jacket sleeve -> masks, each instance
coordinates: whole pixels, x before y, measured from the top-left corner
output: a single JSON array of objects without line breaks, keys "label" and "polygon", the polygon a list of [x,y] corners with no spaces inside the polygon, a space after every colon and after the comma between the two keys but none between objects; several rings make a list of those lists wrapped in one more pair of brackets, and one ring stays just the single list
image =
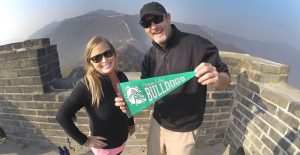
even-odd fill
[{"label": "jacket sleeve", "polygon": [[141,79],[150,78],[151,76],[151,61],[150,50],[145,54],[142,64],[141,75]]},{"label": "jacket sleeve", "polygon": [[229,76],[229,70],[226,64],[222,62],[221,58],[219,54],[218,48],[213,44],[210,41],[206,40],[202,42],[204,43],[202,44],[204,44],[206,48],[206,52],[205,59],[204,57],[205,62],[211,63],[214,67],[215,66],[217,71],[220,72],[224,72],[228,74]]},{"label": "jacket sleeve", "polygon": [[73,118],[79,109],[80,110],[88,101],[87,95],[88,97],[87,89],[83,82],[81,80],[75,87],[71,93],[66,99],[59,109],[56,115],[56,119],[58,122],[62,127],[66,133],[81,145],[83,145],[87,140],[87,136],[80,131],[76,126],[74,123]]},{"label": "jacket sleeve", "polygon": [[134,118],[135,117],[132,117],[128,119],[128,126],[130,126],[135,125]]}]

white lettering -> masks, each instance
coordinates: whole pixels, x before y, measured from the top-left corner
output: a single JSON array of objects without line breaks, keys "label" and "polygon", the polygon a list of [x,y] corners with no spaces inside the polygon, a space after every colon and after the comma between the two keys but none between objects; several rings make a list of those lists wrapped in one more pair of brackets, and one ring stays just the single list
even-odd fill
[{"label": "white lettering", "polygon": [[172,80],[169,81],[171,87],[173,87],[171,88],[175,87],[175,82]]},{"label": "white lettering", "polygon": [[157,98],[157,93],[155,92],[155,88],[152,88],[155,86],[151,86],[150,89],[151,92],[154,99]]},{"label": "white lettering", "polygon": [[158,96],[161,96],[162,94],[162,92],[158,90],[158,88],[156,84],[155,86],[154,86],[156,91],[157,91]]},{"label": "white lettering", "polygon": [[150,92],[149,88],[145,88],[145,90],[147,94],[149,101],[152,101],[153,98]]},{"label": "white lettering", "polygon": [[165,93],[167,91],[165,90],[164,89],[161,83],[159,84],[161,91],[162,89],[162,93]]},{"label": "white lettering", "polygon": [[166,89],[166,91],[169,91],[170,89],[170,84],[168,82],[164,82]]}]

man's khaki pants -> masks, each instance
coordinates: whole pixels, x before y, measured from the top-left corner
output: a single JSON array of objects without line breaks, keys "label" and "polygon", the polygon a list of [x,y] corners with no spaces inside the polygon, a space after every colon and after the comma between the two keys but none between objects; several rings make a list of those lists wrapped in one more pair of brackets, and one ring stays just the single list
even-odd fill
[{"label": "man's khaki pants", "polygon": [[147,142],[147,154],[150,155],[193,155],[195,151],[196,136],[197,130],[192,131],[188,132],[175,132],[164,128],[159,125],[156,120],[152,117],[150,123],[149,132]]}]

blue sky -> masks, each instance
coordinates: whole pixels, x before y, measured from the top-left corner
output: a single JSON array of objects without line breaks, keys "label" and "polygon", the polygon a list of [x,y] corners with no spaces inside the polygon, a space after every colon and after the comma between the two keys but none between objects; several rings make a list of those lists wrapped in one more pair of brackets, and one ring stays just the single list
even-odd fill
[{"label": "blue sky", "polygon": [[[228,33],[248,39],[255,40],[282,42],[287,43],[300,50],[300,0],[192,0],[188,1],[178,0],[158,0],[166,7],[167,11],[171,13],[172,19],[174,21],[192,24],[205,25],[211,28],[219,31]],[[24,40],[32,33],[53,21],[57,21],[84,14],[90,11],[99,9],[114,10],[121,13],[132,14],[138,14],[140,8],[147,2],[151,0],[109,0],[105,1],[95,0],[9,0],[0,0],[0,45],[7,43]]]}]

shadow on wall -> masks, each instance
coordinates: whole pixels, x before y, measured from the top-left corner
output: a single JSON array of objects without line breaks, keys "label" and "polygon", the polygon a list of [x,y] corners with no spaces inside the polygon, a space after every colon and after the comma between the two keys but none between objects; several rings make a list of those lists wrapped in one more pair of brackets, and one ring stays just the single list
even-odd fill
[{"label": "shadow on wall", "polygon": [[[20,145],[24,152],[20,152],[23,154],[27,151],[25,150],[31,148],[28,146],[33,146],[41,149],[33,151],[39,154],[50,152],[48,151],[53,150],[57,150],[57,146],[47,139],[44,135],[44,133],[50,134],[52,131],[54,135],[55,134],[50,125],[48,129],[42,129],[44,130],[39,129],[43,122],[49,122],[52,118],[47,117],[42,117],[37,115],[37,109],[25,109],[24,106],[31,104],[37,104],[32,102],[25,103],[25,102],[12,101],[3,100],[3,98],[0,98],[0,125],[3,129],[7,137],[7,141],[15,143],[16,145]],[[12,147],[11,149],[7,147],[0,152],[4,154],[16,153],[18,148]],[[37,108],[42,108],[39,106],[33,106]]]},{"label": "shadow on wall", "polygon": [[76,68],[72,70],[72,71],[68,77],[66,78],[58,78],[51,82],[51,88],[57,90],[62,90],[73,89],[75,85],[76,85],[79,80],[85,76],[85,71],[83,67],[76,67]]},{"label": "shadow on wall", "polygon": [[0,126],[0,144],[4,143],[8,140],[7,139],[6,135],[4,131]]},{"label": "shadow on wall", "polygon": [[267,103],[261,99],[260,94],[259,96],[260,91],[259,87],[254,83],[250,82],[248,76],[246,72],[239,74],[237,81],[237,86],[235,102],[232,110],[231,121],[227,132],[225,137],[229,142],[231,144],[230,155],[239,155],[250,154],[249,151],[253,154],[259,154],[259,152],[255,152],[256,149],[251,147],[257,147],[253,145],[248,149],[243,145],[251,143],[249,141],[259,141],[259,138],[262,133],[258,128],[264,131],[264,126],[260,117],[264,115],[268,110]]},{"label": "shadow on wall", "polygon": [[[280,109],[280,107],[272,103],[273,102],[260,96],[263,95],[275,95],[273,94],[269,94],[265,90],[264,85],[260,86],[250,81],[246,72],[239,75],[237,81],[237,86],[235,102],[233,108],[231,118],[231,122],[225,137],[231,148],[230,153],[232,155],[255,154],[294,154],[299,147],[299,122],[291,117],[289,120],[289,114],[286,114],[285,111]],[[263,90],[259,89],[263,88]]]},{"label": "shadow on wall", "polygon": [[[278,154],[282,153],[279,148],[280,147],[284,149],[288,154],[293,154],[291,153],[296,152],[294,147],[292,147],[291,142],[292,143],[296,143],[294,144],[298,143],[296,142],[297,140],[299,145],[299,134],[300,134],[297,128],[293,128],[292,130],[288,131],[288,132],[285,136],[280,138],[277,144],[274,148],[273,150],[274,154]],[[277,134],[273,132],[275,131],[271,131],[274,137],[280,137],[279,135],[275,135],[273,134]],[[291,143],[288,143],[287,141],[288,139]],[[297,155],[300,153],[298,151],[298,154]],[[298,133],[298,137],[297,135]]]}]

